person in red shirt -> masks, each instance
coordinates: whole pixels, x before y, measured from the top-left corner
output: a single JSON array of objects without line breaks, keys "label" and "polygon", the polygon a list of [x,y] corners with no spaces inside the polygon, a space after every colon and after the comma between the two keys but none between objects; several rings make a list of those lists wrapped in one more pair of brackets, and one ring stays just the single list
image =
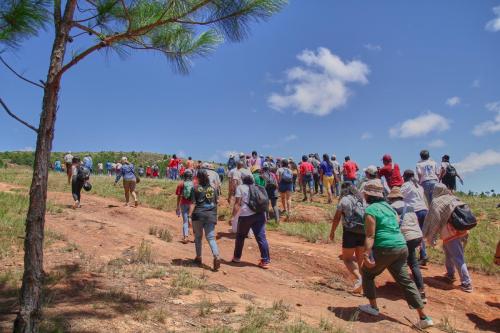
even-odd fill
[{"label": "person in red shirt", "polygon": [[378,177],[380,178],[385,177],[387,183],[390,188],[396,187],[400,187],[403,185],[404,181],[401,175],[399,165],[392,162],[392,158],[390,154],[385,154],[382,159],[384,166],[378,169]]},{"label": "person in red shirt", "polygon": [[188,243],[189,233],[189,227],[191,223],[189,216],[189,210],[192,203],[191,199],[192,189],[194,188],[193,175],[191,170],[187,169],[183,175],[183,181],[180,181],[176,189],[177,201],[177,206],[176,213],[179,218],[182,214],[183,224],[183,238],[182,243],[187,244]]},{"label": "person in red shirt", "polygon": [[350,156],[345,156],[345,161],[343,167],[344,182],[349,182],[353,184],[355,186],[356,181],[357,177],[357,172],[359,169],[358,164],[357,166],[356,162],[350,160]]},{"label": "person in red shirt", "polygon": [[146,178],[151,178],[152,176],[152,170],[151,166],[148,165],[146,168]]},{"label": "person in red shirt", "polygon": [[314,184],[314,179],[313,177],[314,167],[309,161],[308,163],[308,158],[305,154],[302,157],[302,162],[299,167],[299,172],[301,177],[303,194],[304,196],[303,201],[307,201],[307,191],[309,192],[310,200],[312,203]]}]

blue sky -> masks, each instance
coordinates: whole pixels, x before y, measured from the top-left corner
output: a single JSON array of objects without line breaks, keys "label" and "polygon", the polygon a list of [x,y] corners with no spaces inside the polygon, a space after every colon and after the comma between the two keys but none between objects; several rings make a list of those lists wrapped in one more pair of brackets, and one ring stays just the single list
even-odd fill
[{"label": "blue sky", "polygon": [[[66,73],[63,81],[54,144],[55,151],[104,150],[131,150],[186,154],[195,158],[224,160],[229,151],[257,151],[275,156],[299,157],[303,152],[335,153],[341,158],[348,154],[361,166],[379,163],[383,153],[391,153],[402,168],[414,168],[421,148],[429,148],[436,161],[446,152],[465,174],[465,189],[481,190],[500,189],[500,1],[376,1],[292,0],[284,10],[267,22],[253,25],[250,37],[241,43],[221,45],[214,54],[205,59],[196,59],[189,76],[176,75],[162,55],[138,51],[123,61],[113,54],[94,54]],[[38,123],[41,101],[41,92],[17,79],[0,66],[0,95],[16,113],[32,123]],[[47,33],[25,43],[19,50],[2,54],[9,63],[30,78],[41,79],[45,77],[52,36]],[[0,150],[30,149],[35,146],[35,135],[1,111],[0,116]]]}]

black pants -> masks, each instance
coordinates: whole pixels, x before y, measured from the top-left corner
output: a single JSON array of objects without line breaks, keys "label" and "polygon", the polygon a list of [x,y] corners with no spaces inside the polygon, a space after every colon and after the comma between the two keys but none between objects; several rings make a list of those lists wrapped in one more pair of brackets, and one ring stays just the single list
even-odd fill
[{"label": "black pants", "polygon": [[320,186],[320,177],[319,173],[315,173],[313,174],[314,184],[314,190],[317,195],[319,189],[320,189],[322,194],[322,188]]},{"label": "black pants", "polygon": [[82,180],[78,180],[77,177],[73,177],[72,180],[71,186],[72,194],[74,201],[80,201],[81,193],[81,191],[85,182]]}]

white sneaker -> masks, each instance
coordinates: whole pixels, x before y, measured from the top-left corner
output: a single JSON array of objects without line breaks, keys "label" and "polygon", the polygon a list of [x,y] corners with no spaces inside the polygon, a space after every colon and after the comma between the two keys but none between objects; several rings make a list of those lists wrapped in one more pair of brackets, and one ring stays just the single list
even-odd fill
[{"label": "white sneaker", "polygon": [[359,280],[356,280],[355,284],[354,282],[354,286],[352,292],[355,293],[361,293],[362,291],[362,281],[360,278]]},{"label": "white sneaker", "polygon": [[375,308],[374,308],[369,304],[365,304],[367,305],[361,305],[359,306],[359,310],[370,315],[374,316],[378,316],[379,314],[379,310]]},{"label": "white sneaker", "polygon": [[425,329],[434,326],[434,324],[431,318],[429,317],[424,318],[426,319],[422,319],[418,321],[415,325],[418,329]]}]

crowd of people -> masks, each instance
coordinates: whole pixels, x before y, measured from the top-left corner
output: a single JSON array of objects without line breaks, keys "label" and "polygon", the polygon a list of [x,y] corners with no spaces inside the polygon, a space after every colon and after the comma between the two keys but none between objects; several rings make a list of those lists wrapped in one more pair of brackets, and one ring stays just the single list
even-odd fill
[{"label": "crowd of people", "polygon": [[[303,201],[314,201],[316,196],[325,196],[328,204],[338,201],[329,238],[334,241],[338,226],[342,224],[342,260],[354,279],[352,293],[362,293],[370,303],[360,306],[360,310],[374,316],[379,314],[376,296],[375,278],[387,269],[403,292],[408,305],[418,313],[419,320],[415,325],[419,328],[431,327],[433,323],[423,309],[427,301],[421,267],[427,265],[428,257],[425,246],[435,246],[438,238],[442,239],[446,271],[444,279],[452,285],[457,271],[460,279],[460,288],[465,292],[473,292],[472,281],[465,262],[464,248],[469,230],[475,226],[475,219],[467,205],[453,194],[456,189],[456,178],[463,182],[447,155],[443,155],[441,166],[431,159],[428,151],[423,150],[414,170],[409,168],[402,173],[400,167],[389,154],[383,155],[381,167],[371,165],[363,169],[364,176],[359,177],[359,165],[347,155],[342,166],[334,155],[323,154],[321,160],[318,154],[303,155],[298,164],[291,158],[262,157],[255,151],[250,154],[230,155],[226,165],[216,168],[210,163],[196,162],[189,158],[185,161],[173,155],[168,164],[168,178],[172,180],[181,179],[176,187],[177,215],[182,218],[182,242],[187,244],[192,230],[195,244],[195,263],[202,264],[202,239],[204,234],[213,255],[213,268],[216,272],[222,263],[215,235],[215,228],[218,219],[217,208],[222,192],[223,181],[227,176],[227,202],[232,205],[231,224],[236,237],[232,262],[237,263],[241,261],[246,238],[255,238],[261,257],[258,266],[265,269],[271,267],[270,248],[266,235],[266,223],[271,220],[280,223],[283,216],[285,220],[292,214],[292,192],[301,193]],[[92,160],[85,157],[82,161],[72,156],[69,164],[69,153],[64,159],[69,170],[67,181],[71,182],[75,208],[79,207],[81,187],[89,183],[89,175],[92,169]],[[115,173],[115,185],[122,178],[127,206],[131,194],[136,208],[138,200],[135,188],[143,173],[123,156]],[[146,168],[145,174],[155,174]]]}]

